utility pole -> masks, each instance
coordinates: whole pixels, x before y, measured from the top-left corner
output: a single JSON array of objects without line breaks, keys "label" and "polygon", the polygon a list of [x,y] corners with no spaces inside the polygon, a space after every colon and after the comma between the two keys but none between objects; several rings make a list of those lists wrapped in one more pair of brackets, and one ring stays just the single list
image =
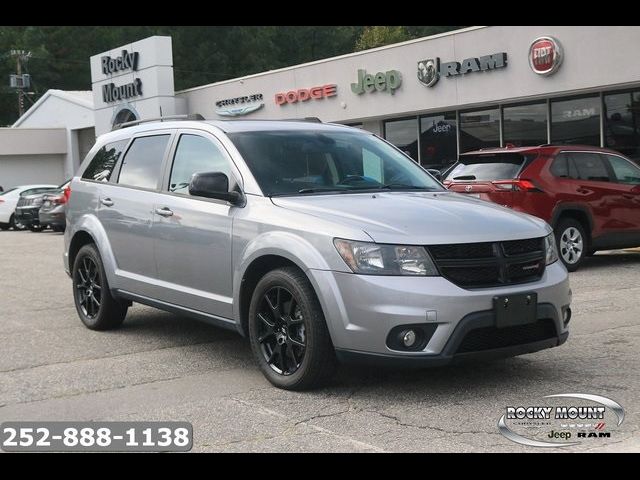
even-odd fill
[{"label": "utility pole", "polygon": [[28,88],[29,86],[24,84],[24,78],[22,74],[22,63],[27,61],[31,54],[31,53],[24,50],[11,50],[10,54],[16,58],[16,77],[18,82],[16,86],[18,93],[18,108],[20,118],[24,113],[24,87]]}]

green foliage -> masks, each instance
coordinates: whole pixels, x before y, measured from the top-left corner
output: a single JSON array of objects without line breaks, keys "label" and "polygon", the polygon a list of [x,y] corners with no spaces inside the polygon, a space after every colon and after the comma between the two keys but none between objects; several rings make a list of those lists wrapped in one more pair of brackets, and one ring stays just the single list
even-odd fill
[{"label": "green foliage", "polygon": [[8,54],[11,49],[29,50],[32,54],[23,71],[32,75],[32,95],[25,102],[26,109],[50,88],[66,90],[87,90],[91,88],[89,57],[103,51],[153,35],[171,35],[173,40],[174,74],[177,90],[348,53],[354,51],[450,30],[458,27],[371,27],[347,26],[84,26],[48,26],[16,27],[0,27],[0,126],[9,125],[17,119],[17,93],[8,86],[8,75],[15,72],[15,59]]},{"label": "green foliage", "polygon": [[365,28],[360,37],[356,42],[355,49],[358,51],[374,48],[390,44],[402,42],[411,39],[409,34],[405,27],[399,26],[370,26]]}]

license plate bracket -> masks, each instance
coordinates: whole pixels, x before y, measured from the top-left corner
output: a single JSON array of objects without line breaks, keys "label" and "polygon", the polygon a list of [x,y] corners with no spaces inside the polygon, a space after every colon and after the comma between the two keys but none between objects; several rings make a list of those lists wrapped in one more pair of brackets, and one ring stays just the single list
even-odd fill
[{"label": "license plate bracket", "polygon": [[537,319],[537,293],[533,292],[522,293],[509,295],[497,296],[493,297],[493,304],[497,328],[502,328],[535,323]]}]

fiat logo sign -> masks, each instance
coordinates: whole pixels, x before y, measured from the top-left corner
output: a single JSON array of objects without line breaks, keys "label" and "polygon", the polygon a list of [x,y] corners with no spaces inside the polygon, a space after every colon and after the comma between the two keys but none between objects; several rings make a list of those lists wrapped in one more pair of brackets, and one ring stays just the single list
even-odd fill
[{"label": "fiat logo sign", "polygon": [[562,49],[558,41],[552,37],[540,37],[532,42],[529,51],[529,63],[531,68],[536,74],[543,75],[550,75],[558,69],[562,61],[563,55]]}]

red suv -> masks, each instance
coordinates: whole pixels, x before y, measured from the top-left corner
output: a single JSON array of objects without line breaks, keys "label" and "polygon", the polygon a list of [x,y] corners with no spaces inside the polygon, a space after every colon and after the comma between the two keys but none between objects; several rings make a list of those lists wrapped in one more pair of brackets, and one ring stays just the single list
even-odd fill
[{"label": "red suv", "polygon": [[536,147],[500,148],[474,151],[460,155],[459,161],[444,173],[444,183],[450,190],[474,196],[542,218],[554,228],[560,258],[570,272],[576,270],[584,258],[598,250],[640,246],[640,167],[617,152],[597,147],[566,145],[543,145]]}]

